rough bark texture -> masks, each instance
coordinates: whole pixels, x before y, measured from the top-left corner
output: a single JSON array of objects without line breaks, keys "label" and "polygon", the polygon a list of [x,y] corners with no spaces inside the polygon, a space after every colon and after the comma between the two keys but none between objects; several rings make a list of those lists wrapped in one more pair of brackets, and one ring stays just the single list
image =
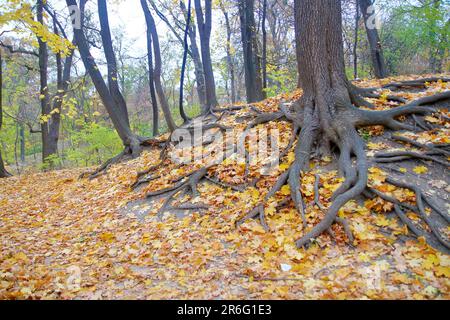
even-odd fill
[{"label": "rough bark texture", "polygon": [[161,71],[162,65],[160,49],[158,33],[157,32],[155,21],[151,13],[147,4],[146,0],[141,0],[141,4],[144,12],[147,28],[151,34],[152,46],[153,44],[154,62],[153,79],[155,87],[164,116],[169,130],[173,132],[176,128],[176,125],[173,119],[170,111],[170,107],[167,100],[161,80]]},{"label": "rough bark texture", "polygon": [[[281,104],[278,111],[264,112],[251,106],[246,106],[255,113],[248,115],[255,118],[249,122],[239,140],[244,141],[251,129],[268,122],[281,120],[291,122],[293,126],[292,134],[287,147],[280,155],[281,160],[294,148],[295,159],[289,168],[280,174],[264,197],[252,210],[236,222],[237,226],[249,219],[258,218],[265,229],[269,231],[269,226],[265,220],[265,206],[285,185],[289,186],[290,194],[282,203],[295,206],[303,222],[302,237],[295,243],[299,247],[306,246],[323,232],[334,233],[330,229],[334,223],[342,225],[349,243],[353,244],[353,237],[348,222],[337,214],[347,202],[360,196],[370,197],[374,194],[397,206],[395,211],[413,233],[420,235],[434,236],[447,250],[450,245],[433,222],[426,214],[426,205],[446,219],[447,223],[450,219],[442,212],[415,186],[389,178],[385,182],[398,187],[411,189],[416,195],[416,206],[401,201],[368,187],[368,161],[366,157],[364,140],[359,136],[357,128],[364,126],[381,125],[393,130],[414,130],[413,126],[395,119],[401,116],[429,113],[435,111],[431,106],[447,106],[450,99],[450,91],[424,97],[399,107],[381,111],[367,110],[359,106],[370,106],[362,97],[373,93],[374,89],[361,89],[351,85],[345,75],[342,33],[341,0],[295,0],[296,13],[295,17],[297,42],[302,44],[297,50],[300,83],[304,93],[299,100],[291,104]],[[338,166],[343,182],[331,197],[331,203],[326,205],[320,203],[319,191],[320,177],[316,172],[315,194],[314,201],[324,214],[324,218],[312,227],[308,222],[301,184],[303,173],[310,170],[310,158],[315,157],[320,158],[331,154],[331,144],[335,147],[338,158]],[[149,193],[149,197],[167,195],[158,212],[159,218],[167,210],[181,208],[171,207],[171,203],[180,192],[190,192],[194,198],[198,195],[197,184],[203,180],[238,191],[249,187],[258,185],[259,179],[249,179],[240,185],[228,185],[209,175],[217,163],[213,163],[172,180],[174,185]],[[382,161],[396,161],[400,158],[418,158],[432,161],[448,167],[449,163],[435,155],[438,150],[441,157],[448,155],[449,150],[427,145],[422,147],[429,150],[433,155],[414,152],[385,154],[377,154],[375,158]],[[425,228],[418,230],[404,213],[403,209],[416,212],[431,231]],[[149,182],[160,177],[152,175],[144,177],[155,169],[155,165],[138,176],[134,187]],[[422,86],[426,79],[395,84],[396,87],[416,85],[420,82]],[[221,124],[217,122],[203,127],[204,130],[214,128],[227,129]],[[240,147],[236,145],[226,151],[226,158],[234,155]],[[184,210],[199,210],[205,207],[197,205],[183,205]],[[164,148],[157,168],[166,162],[167,148]],[[240,110],[240,105],[218,110],[224,113],[233,110]],[[248,172],[248,162],[244,171]]]},{"label": "rough bark texture", "polygon": [[254,0],[244,0],[239,2],[239,13],[241,25],[241,37],[243,46],[244,56],[245,84],[248,103],[256,102],[264,99],[264,96],[262,88],[262,83],[260,61],[258,54],[257,41],[255,31],[256,29],[254,15]]},{"label": "rough bark texture", "polygon": [[368,9],[372,8],[373,2],[372,0],[358,0],[358,4],[361,10],[364,20],[367,35],[369,44],[371,51],[371,55],[374,71],[375,76],[378,78],[384,78],[388,76],[387,72],[384,59],[383,54],[381,43],[379,36],[378,31],[372,24],[371,20],[371,16],[375,12]]},{"label": "rough bark texture", "polygon": [[212,0],[205,0],[204,11],[202,7],[201,0],[194,0],[195,4],[196,18],[200,36],[200,40],[202,60],[203,68],[205,79],[207,110],[203,110],[203,113],[207,113],[214,107],[218,105],[216,94],[215,82],[210,51],[210,40],[212,24]]}]

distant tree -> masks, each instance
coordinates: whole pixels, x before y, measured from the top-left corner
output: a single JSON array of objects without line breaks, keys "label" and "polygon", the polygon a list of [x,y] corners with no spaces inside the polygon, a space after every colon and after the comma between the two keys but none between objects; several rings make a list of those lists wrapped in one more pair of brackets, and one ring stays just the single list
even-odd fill
[{"label": "distant tree", "polygon": [[212,25],[212,0],[204,0],[204,11],[202,7],[201,0],[194,0],[195,4],[195,8],[198,30],[199,30],[201,51],[203,68],[205,79],[206,96],[207,104],[207,109],[202,110],[204,114],[209,112],[214,107],[218,105],[216,94],[215,82],[210,49],[210,41]]},{"label": "distant tree", "polygon": [[[0,130],[1,132],[3,121],[3,99],[2,95],[3,81],[3,68],[2,53],[0,49]],[[6,169],[3,161],[1,147],[1,143],[0,146],[0,178],[5,178],[10,176],[10,175]]]},{"label": "distant tree", "polygon": [[256,28],[254,14],[254,0],[244,0],[239,2],[239,13],[241,25],[241,36],[244,56],[245,83],[247,99],[248,103],[259,101],[264,99],[263,86],[262,82],[260,60],[258,56],[258,48],[256,34]]},{"label": "distant tree", "polygon": [[376,78],[384,78],[388,75],[384,59],[382,46],[378,31],[375,25],[374,20],[375,10],[372,0],[357,0],[361,11],[363,16],[366,29],[367,36],[370,48],[373,67]]},{"label": "distant tree", "polygon": [[107,64],[107,69],[108,75],[107,75],[109,91],[113,98],[117,107],[121,110],[121,114],[124,118],[127,125],[130,126],[128,111],[127,107],[126,102],[119,88],[118,82],[118,78],[117,63],[113,47],[111,36],[106,0],[98,0],[98,14],[101,28],[100,32],[102,40],[102,44]]},{"label": "distant tree", "polygon": [[[125,110],[119,106],[113,96],[105,82],[101,73],[90,51],[89,45],[84,32],[83,20],[85,0],[81,0],[79,9],[81,16],[81,27],[73,29],[75,41],[84,65],[91,78],[94,85],[108,113],[113,124],[125,147],[125,154],[129,153],[134,156],[138,156],[142,149],[140,144],[144,141],[133,133],[127,121],[128,116],[124,114]],[[72,6],[77,6],[77,0],[66,0],[66,3],[69,8]]]},{"label": "distant tree", "polygon": [[[176,125],[173,119],[170,111],[170,107],[167,100],[161,80],[161,74],[162,64],[160,48],[159,39],[156,27],[155,21],[151,13],[146,0],[141,0],[141,4],[144,14],[146,22],[147,28],[147,44],[148,54],[151,54],[152,48],[154,55],[154,68],[149,65],[149,70],[153,69],[152,77],[162,110],[164,114],[167,125],[170,131],[174,131],[176,129]],[[148,58],[149,62],[153,59]]]}]

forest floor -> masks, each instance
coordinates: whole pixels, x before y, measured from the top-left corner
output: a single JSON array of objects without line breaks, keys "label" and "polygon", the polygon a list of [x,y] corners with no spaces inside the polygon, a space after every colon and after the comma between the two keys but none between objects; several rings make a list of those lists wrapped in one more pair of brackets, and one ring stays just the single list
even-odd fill
[{"label": "forest floor", "polygon": [[[271,231],[266,231],[257,220],[250,220],[236,228],[235,222],[258,204],[277,176],[266,176],[255,186],[240,192],[203,181],[199,187],[200,196],[189,201],[207,204],[209,210],[185,213],[168,211],[160,220],[155,213],[164,199],[146,200],[146,194],[172,185],[172,180],[193,168],[168,163],[157,170],[162,176],[135,190],[129,188],[135,181],[137,173],[158,163],[159,149],[147,149],[139,158],[114,165],[104,174],[94,179],[78,178],[87,169],[76,169],[33,173],[0,180],[0,298],[5,299],[321,299],[450,299],[450,255],[432,247],[422,238],[415,238],[392,212],[394,206],[380,199],[350,201],[339,214],[347,217],[355,238],[351,244],[340,226],[333,226],[334,238],[327,234],[322,235],[306,249],[296,249],[295,242],[304,232],[300,217],[293,205],[277,209],[277,201],[266,203],[266,219]],[[418,185],[446,212],[450,210],[448,168],[438,164],[411,160],[400,162],[392,169],[374,164],[369,170],[369,185],[402,201],[414,201],[415,193],[384,183],[387,176],[398,176]],[[330,159],[319,159],[320,173],[316,167],[302,177],[302,190],[307,206],[308,228],[317,223],[324,214],[314,202],[314,186],[316,174],[320,175],[320,199],[326,207],[331,194],[341,182]],[[450,124],[437,113],[424,119],[429,123],[440,123],[442,128],[419,132],[400,132],[405,136],[424,143],[450,143]],[[404,144],[387,139],[391,132],[374,127],[361,132],[368,141],[367,149],[370,160],[376,152],[404,148]],[[243,167],[238,161],[228,159],[214,169],[216,176],[227,184],[242,183]],[[450,83],[438,82],[427,85],[425,90],[394,92],[408,100],[450,89]],[[267,112],[276,110],[280,102],[298,98],[301,93],[295,92],[258,103],[253,106]],[[236,118],[248,114],[250,108],[246,107],[222,118],[220,123],[237,128],[246,126]],[[291,131],[284,122],[271,122],[262,126],[280,129],[281,144],[286,145]],[[413,76],[392,79],[362,81],[357,85],[372,87]],[[381,98],[372,100],[380,110],[399,105],[385,100],[386,91]],[[450,229],[444,225],[441,230],[448,237]],[[251,167],[251,174],[256,174],[259,164]],[[407,215],[414,221],[420,220],[411,212]],[[289,194],[289,190],[282,188],[278,195]],[[181,195],[180,199],[188,199],[189,195]],[[292,162],[292,152],[286,157]],[[288,165],[281,164],[279,171]]]}]

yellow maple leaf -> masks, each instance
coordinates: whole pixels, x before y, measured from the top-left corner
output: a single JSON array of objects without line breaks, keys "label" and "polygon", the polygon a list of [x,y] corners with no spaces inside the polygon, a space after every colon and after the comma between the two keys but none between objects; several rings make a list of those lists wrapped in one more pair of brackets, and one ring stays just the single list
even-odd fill
[{"label": "yellow maple leaf", "polygon": [[427,270],[431,270],[435,264],[437,267],[440,263],[440,258],[433,254],[428,254],[425,260],[423,261],[422,266],[423,268]]},{"label": "yellow maple leaf", "polygon": [[377,226],[384,227],[389,225],[390,223],[390,221],[383,215],[378,215],[375,222]]},{"label": "yellow maple leaf", "polygon": [[428,168],[424,166],[418,166],[414,168],[413,171],[417,174],[423,174],[428,172]]},{"label": "yellow maple leaf", "polygon": [[289,195],[290,195],[290,187],[289,185],[285,185],[281,188],[280,192],[281,194],[286,196]]}]

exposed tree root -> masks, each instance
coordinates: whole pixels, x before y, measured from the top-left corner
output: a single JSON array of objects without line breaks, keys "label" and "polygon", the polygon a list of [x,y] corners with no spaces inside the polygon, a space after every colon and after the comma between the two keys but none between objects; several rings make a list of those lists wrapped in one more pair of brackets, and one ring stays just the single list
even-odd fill
[{"label": "exposed tree root", "polygon": [[404,88],[408,89],[409,88],[426,88],[426,84],[440,81],[440,80],[444,82],[450,82],[450,78],[442,77],[430,77],[428,78],[424,78],[420,79],[403,81],[397,82],[387,83],[389,84],[384,85],[380,88],[364,88],[364,90],[369,91],[373,91],[381,89],[385,89],[396,90]]},{"label": "exposed tree root", "polygon": [[[349,201],[362,195],[367,196],[375,195],[394,204],[398,216],[414,233],[423,234],[422,230],[418,227],[403,213],[403,209],[417,212],[429,227],[432,235],[438,239],[444,246],[448,247],[448,242],[439,232],[431,219],[425,213],[425,203],[449,223],[449,217],[435,205],[431,199],[427,199],[418,189],[392,180],[387,182],[400,187],[407,187],[416,193],[417,202],[416,206],[401,202],[388,195],[367,187],[368,175],[368,163],[365,151],[365,142],[358,134],[357,128],[365,126],[382,125],[393,130],[415,130],[412,126],[397,119],[409,115],[421,115],[433,112],[438,108],[447,106],[437,104],[450,99],[450,91],[419,99],[393,109],[381,111],[366,110],[358,108],[362,104],[354,102],[363,100],[361,96],[363,91],[349,91],[348,98],[333,97],[334,101],[316,101],[305,96],[293,104],[280,105],[279,111],[267,113],[254,111],[253,119],[248,124],[241,138],[244,142],[250,130],[258,125],[274,121],[286,121],[292,123],[292,135],[287,146],[280,154],[281,160],[294,148],[295,159],[289,168],[280,175],[264,197],[256,206],[236,222],[237,227],[250,219],[258,219],[265,230],[270,230],[265,215],[265,206],[285,185],[289,185],[290,195],[276,204],[278,209],[293,203],[302,221],[304,234],[295,244],[299,247],[303,247],[325,232],[336,238],[331,228],[334,222],[342,226],[350,244],[354,239],[348,221],[338,216],[339,210]],[[306,208],[301,190],[301,176],[310,169],[309,164],[315,150],[319,150],[318,156],[331,155],[331,143],[339,149],[338,167],[344,181],[331,197],[332,203],[325,207],[320,201],[319,193],[320,179],[316,175],[314,202],[325,214],[324,218],[309,230],[305,214]],[[179,193],[190,192],[193,198],[199,195],[197,185],[204,181],[237,191],[242,191],[247,187],[256,185],[257,179],[237,186],[225,183],[213,176],[208,176],[208,171],[220,163],[214,163],[173,180],[171,187],[149,193],[147,197],[166,196],[157,214],[160,219],[166,210],[206,210],[209,206],[202,204],[186,204],[176,207],[170,206]],[[375,158],[379,162],[391,162],[406,159],[417,158],[438,163],[445,166],[449,165],[448,161],[437,158],[441,156],[448,157],[448,145],[423,145],[406,138],[394,136],[395,140],[408,143],[424,149],[423,153],[408,151],[401,151],[394,153],[378,153]],[[158,164],[139,174],[134,187],[160,178],[159,174],[155,173],[142,179],[146,175],[153,172],[167,161],[167,149],[170,142],[170,138],[161,152],[161,158]],[[202,127],[202,133],[210,129],[225,130],[229,128],[216,122]],[[190,131],[201,128],[195,124],[187,127]],[[245,178],[248,176],[249,167],[246,156]],[[237,145],[225,158],[237,152]],[[234,111],[244,107],[232,107]],[[229,110],[221,109],[215,111],[224,112]],[[404,101],[395,98],[399,103]]]},{"label": "exposed tree root", "polygon": [[121,162],[125,160],[130,158],[134,158],[138,157],[141,153],[143,147],[163,147],[163,151],[167,145],[168,147],[168,141],[164,141],[156,139],[152,139],[139,137],[135,137],[125,148],[122,152],[112,158],[108,160],[100,166],[95,170],[91,172],[86,172],[81,174],[79,178],[81,179],[85,178],[94,179],[107,172],[108,169],[113,165]]},{"label": "exposed tree root", "polygon": [[[207,173],[207,169],[206,167],[188,174],[182,177],[172,186],[168,188],[157,191],[152,192],[147,194],[147,198],[150,198],[161,195],[165,195],[167,196],[164,201],[157,214],[157,218],[161,219],[164,212],[170,209],[189,210],[196,210],[205,209],[205,205],[183,205],[179,207],[170,206],[172,201],[173,201],[175,196],[180,192],[184,191],[186,192],[190,191],[193,198],[199,196],[197,186],[201,179],[204,178]],[[206,205],[206,209],[208,208]]]},{"label": "exposed tree root", "polygon": [[389,163],[402,161],[416,158],[435,162],[442,165],[446,167],[450,167],[450,162],[428,155],[412,151],[394,151],[392,152],[382,152],[375,154],[375,162],[382,163]]},{"label": "exposed tree root", "polygon": [[[354,239],[347,222],[337,216],[339,210],[350,200],[355,198],[364,193],[367,186],[367,170],[368,166],[364,149],[364,144],[354,128],[358,126],[371,125],[384,125],[392,129],[412,129],[409,125],[402,123],[395,119],[401,116],[415,113],[422,114],[434,111],[429,105],[450,98],[449,92],[419,99],[404,106],[385,111],[369,111],[347,106],[350,114],[345,121],[338,122],[341,127],[345,127],[346,131],[341,131],[338,127],[334,127],[332,131],[335,135],[335,139],[325,131],[323,134],[339,146],[340,151],[339,168],[345,179],[341,186],[336,190],[332,197],[333,202],[329,208],[325,208],[319,201],[318,188],[319,180],[316,176],[315,191],[315,202],[322,211],[326,211],[325,217],[300,239],[295,242],[298,247],[303,247],[324,232],[328,232],[333,237],[331,227],[332,223],[339,223],[343,226],[350,243]],[[315,142],[323,143],[318,141],[319,133],[323,129],[317,122],[317,112],[313,109],[309,109],[303,100],[303,122],[294,122],[297,117],[291,116],[283,109],[283,117],[291,121],[301,129],[295,151],[295,160],[291,167],[281,175],[275,184],[265,197],[262,203],[258,205],[235,224],[240,225],[249,219],[258,218],[264,222],[264,204],[280,190],[283,185],[289,184],[291,192],[290,197],[301,216],[306,230],[305,208],[300,190],[300,177],[309,162],[312,147]],[[426,160],[432,160],[443,165],[447,166],[448,162],[434,157],[430,155],[411,152],[401,152],[397,155],[379,154],[380,160],[388,156],[391,161],[399,157],[419,157]],[[250,128],[262,122],[277,120],[282,117],[281,113],[261,114],[247,126]],[[438,233],[434,227],[430,226],[435,236],[446,246],[445,240]],[[394,202],[398,206],[403,207],[407,206],[387,196],[386,200]],[[356,164],[352,165],[351,154],[356,155]],[[429,217],[424,217],[428,225],[432,223]],[[439,150],[440,155],[446,150]],[[268,228],[265,222],[263,227]],[[408,209],[414,209],[411,205]],[[334,126],[332,121],[330,126]]]},{"label": "exposed tree root", "polygon": [[448,249],[450,249],[450,242],[442,235],[434,221],[426,213],[426,204],[440,216],[444,219],[447,224],[450,222],[450,217],[437,207],[432,200],[427,198],[420,189],[419,187],[408,183],[391,178],[387,178],[386,182],[400,188],[408,189],[414,192],[416,197],[416,204],[415,206],[408,203],[401,202],[395,198],[379,191],[375,189],[370,189],[370,191],[384,200],[393,203],[394,205],[395,212],[403,223],[417,236],[420,237],[424,236],[429,238],[429,232],[423,228],[419,228],[404,212],[403,209],[416,213],[429,228],[434,236],[442,245]]}]

